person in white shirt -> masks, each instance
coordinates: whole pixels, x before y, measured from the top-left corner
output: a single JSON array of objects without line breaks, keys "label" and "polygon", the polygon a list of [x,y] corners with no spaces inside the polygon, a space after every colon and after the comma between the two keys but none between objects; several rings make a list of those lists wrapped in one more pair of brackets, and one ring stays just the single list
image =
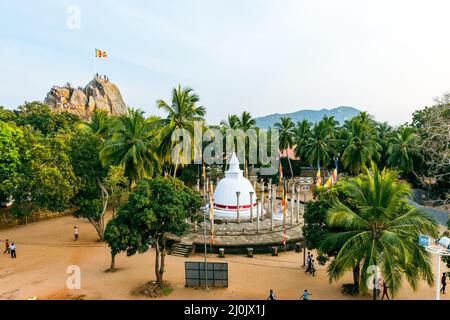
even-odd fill
[{"label": "person in white shirt", "polygon": [[79,234],[77,226],[74,226],[74,241],[78,240],[79,236]]},{"label": "person in white shirt", "polygon": [[10,248],[11,258],[16,258],[16,246],[14,242],[12,242]]}]

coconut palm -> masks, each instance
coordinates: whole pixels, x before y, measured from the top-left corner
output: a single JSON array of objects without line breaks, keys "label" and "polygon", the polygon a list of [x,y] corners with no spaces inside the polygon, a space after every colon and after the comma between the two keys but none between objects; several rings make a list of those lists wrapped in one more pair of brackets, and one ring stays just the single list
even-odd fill
[{"label": "coconut palm", "polygon": [[107,111],[105,110],[99,109],[95,109],[89,122],[85,122],[81,124],[82,129],[85,129],[102,138],[105,139],[107,134],[108,128],[109,128],[110,118]]},{"label": "coconut palm", "polygon": [[342,162],[344,166],[350,173],[355,175],[360,173],[365,166],[372,160],[378,160],[380,156],[379,152],[381,147],[367,127],[364,123],[355,118],[346,123],[347,130],[344,135],[342,142],[344,150],[342,154]]},{"label": "coconut palm", "polygon": [[287,117],[281,117],[279,122],[276,122],[274,125],[275,128],[279,130],[279,147],[281,151],[285,151],[288,161],[290,169],[291,175],[293,178],[293,172],[291,162],[288,154],[288,150],[294,145],[294,132],[295,126],[291,118]]},{"label": "coconut palm", "polygon": [[103,166],[112,165],[120,165],[124,167],[125,173],[131,182],[132,187],[137,180],[153,176],[159,169],[159,159],[156,151],[158,143],[155,136],[154,117],[147,121],[143,115],[143,111],[139,110],[129,109],[126,113],[115,119],[111,125],[111,130],[112,136],[106,141],[104,146],[100,152],[100,159]]},{"label": "coconut palm", "polygon": [[307,120],[308,119],[303,119],[302,121],[298,121],[294,129],[294,134],[295,152],[296,156],[303,160],[303,161],[306,160],[305,153],[305,147],[311,134],[311,131],[312,123]]},{"label": "coconut palm", "polygon": [[381,149],[380,154],[381,152],[380,162],[381,166],[385,166],[387,163],[388,155],[388,151],[389,141],[392,135],[392,127],[386,122],[382,122],[384,123],[378,123],[376,127],[376,138],[381,147]]},{"label": "coconut palm", "polygon": [[256,120],[253,118],[252,117],[250,113],[246,111],[244,111],[239,119],[238,126],[241,129],[245,132],[250,129],[254,129],[256,124]]},{"label": "coconut palm", "polygon": [[312,167],[319,163],[326,167],[330,160],[334,151],[333,147],[332,147],[334,139],[333,138],[333,134],[328,125],[325,122],[321,121],[316,123],[312,129],[311,134],[308,139],[304,147],[304,152],[306,159],[310,165]]},{"label": "coconut palm", "polygon": [[414,173],[414,159],[418,159],[422,157],[418,144],[416,142],[416,137],[415,130],[410,127],[401,127],[395,135],[389,140],[388,155],[388,164],[393,167],[398,169],[405,173],[412,172]]},{"label": "coconut palm", "polygon": [[406,197],[410,195],[410,186],[405,182],[397,182],[397,171],[384,169],[380,171],[372,161],[371,171],[366,168],[363,176],[351,179],[343,185],[343,191],[351,200],[351,207],[338,201],[327,213],[327,223],[330,228],[341,231],[326,235],[323,245],[340,248],[335,258],[328,267],[328,273],[330,281],[340,279],[347,270],[357,270],[357,285],[360,293],[367,293],[367,285],[370,280],[370,266],[376,266],[380,268],[381,276],[388,286],[392,295],[398,292],[404,277],[415,291],[418,285],[418,280],[425,279],[429,285],[433,285],[433,275],[430,265],[430,256],[418,242],[419,235],[426,234],[433,236],[437,235],[437,225],[417,208],[408,205]]},{"label": "coconut palm", "polygon": [[235,130],[239,128],[240,119],[239,118],[237,115],[231,114],[233,115],[228,115],[227,120],[227,121],[222,120],[221,123],[220,123],[223,128],[227,129],[231,129]]},{"label": "coconut palm", "polygon": [[[170,104],[162,100],[157,100],[157,107],[167,112],[168,116],[160,121],[161,129],[159,133],[161,141],[161,146],[160,150],[162,157],[165,161],[170,161],[171,151],[174,145],[172,141],[172,134],[179,129],[186,130],[193,135],[194,129],[194,122],[204,122],[204,117],[206,113],[204,106],[196,106],[200,98],[191,88],[181,88],[181,84],[177,87],[172,89],[172,98]],[[180,163],[180,154],[175,155],[174,177],[176,176],[177,168]]]}]

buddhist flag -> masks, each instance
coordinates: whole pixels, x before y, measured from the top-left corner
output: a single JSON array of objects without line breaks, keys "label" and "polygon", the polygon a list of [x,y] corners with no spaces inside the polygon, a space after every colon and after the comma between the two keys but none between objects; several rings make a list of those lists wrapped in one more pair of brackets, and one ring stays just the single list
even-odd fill
[{"label": "buddhist flag", "polygon": [[332,176],[333,184],[337,182],[338,178],[338,175],[337,168],[335,168],[332,173]]},{"label": "buddhist flag", "polygon": [[320,165],[318,162],[318,170],[316,176],[316,186],[318,187],[322,185],[321,172]]},{"label": "buddhist flag", "polygon": [[283,176],[284,178],[283,174],[283,170],[281,162],[281,161],[280,159],[279,166],[279,170],[280,182],[283,181]]},{"label": "buddhist flag", "polygon": [[102,58],[107,57],[107,53],[104,51],[97,49],[95,49],[95,57],[98,58]]},{"label": "buddhist flag", "polygon": [[332,187],[333,183],[332,175],[331,177],[330,175],[326,182],[324,186],[329,189]]}]

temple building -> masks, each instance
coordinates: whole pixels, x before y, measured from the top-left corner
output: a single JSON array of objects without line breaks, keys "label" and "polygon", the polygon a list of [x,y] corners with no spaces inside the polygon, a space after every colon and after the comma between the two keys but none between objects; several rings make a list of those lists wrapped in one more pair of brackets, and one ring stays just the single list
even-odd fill
[{"label": "temple building", "polygon": [[[257,195],[252,185],[248,179],[244,177],[243,172],[239,166],[239,161],[235,153],[233,153],[228,162],[228,169],[225,173],[225,177],[219,181],[214,192],[213,199],[214,219],[231,220],[237,220],[238,216],[238,203],[239,205],[239,220],[248,220],[251,216],[251,209],[253,212],[253,218],[256,219],[257,209]],[[250,203],[250,192],[253,192],[252,200]],[[239,192],[239,200],[238,197],[237,192]]]}]

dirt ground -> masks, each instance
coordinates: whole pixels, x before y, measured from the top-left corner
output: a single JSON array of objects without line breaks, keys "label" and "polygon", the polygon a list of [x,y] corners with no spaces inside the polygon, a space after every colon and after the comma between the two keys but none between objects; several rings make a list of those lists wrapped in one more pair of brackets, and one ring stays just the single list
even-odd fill
[{"label": "dirt ground", "polygon": [[[8,254],[0,254],[0,299],[28,299],[34,297],[41,299],[148,299],[141,296],[136,296],[131,293],[147,281],[154,279],[154,249],[142,255],[137,254],[131,257],[121,254],[116,259],[117,272],[105,272],[110,263],[110,253],[106,244],[98,242],[96,234],[92,226],[86,221],[67,216],[31,224],[0,230],[2,253],[4,249],[4,241],[7,237],[17,244],[17,259],[12,259]],[[251,300],[266,299],[270,289],[274,290],[278,299],[299,299],[304,289],[309,289],[312,299],[370,299],[371,297],[351,297],[342,295],[340,289],[342,284],[351,282],[352,277],[350,272],[337,282],[329,283],[324,266],[319,266],[315,277],[305,273],[300,267],[302,263],[303,255],[295,252],[290,252],[274,257],[267,255],[257,255],[251,258],[239,255],[229,255],[224,259],[217,258],[215,254],[209,256],[209,261],[226,261],[229,265],[229,288],[207,290],[202,289],[184,288],[184,262],[186,258],[168,255],[165,277],[173,287],[173,292],[162,299],[247,299]],[[435,287],[430,288],[423,281],[415,293],[406,283],[395,299],[435,299]],[[70,265],[79,265],[81,272],[81,289],[66,289],[66,281],[69,276],[66,271]],[[72,237],[73,225],[79,226],[80,238],[76,243]],[[194,261],[202,261],[203,255],[197,254],[187,259]],[[441,299],[449,299],[449,294],[441,295]],[[442,272],[448,271],[442,263]]]}]

